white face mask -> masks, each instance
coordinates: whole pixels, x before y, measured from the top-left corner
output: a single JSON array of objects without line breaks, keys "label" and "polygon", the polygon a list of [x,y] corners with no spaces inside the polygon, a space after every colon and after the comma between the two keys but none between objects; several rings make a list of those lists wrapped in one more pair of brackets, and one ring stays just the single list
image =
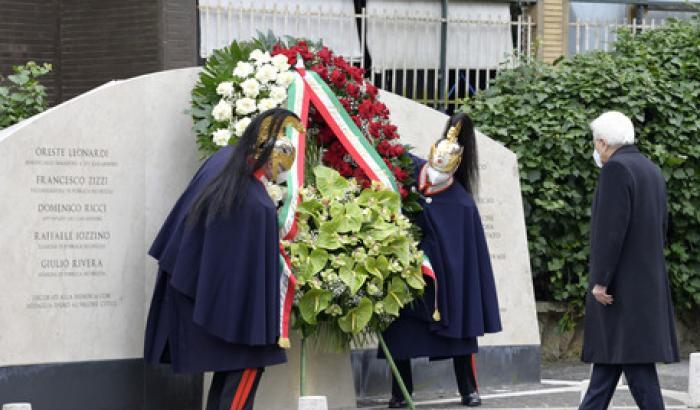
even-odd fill
[{"label": "white face mask", "polygon": [[276,179],[276,183],[279,184],[285,183],[287,181],[289,173],[289,170],[285,170],[287,171],[283,171],[279,172]]},{"label": "white face mask", "polygon": [[595,163],[598,168],[602,168],[603,166],[603,164],[600,155],[596,149],[594,147],[593,158]]},{"label": "white face mask", "polygon": [[440,172],[429,166],[428,165],[427,172],[427,176],[429,181],[431,185],[439,185],[443,183],[449,179],[451,175],[447,173]]}]

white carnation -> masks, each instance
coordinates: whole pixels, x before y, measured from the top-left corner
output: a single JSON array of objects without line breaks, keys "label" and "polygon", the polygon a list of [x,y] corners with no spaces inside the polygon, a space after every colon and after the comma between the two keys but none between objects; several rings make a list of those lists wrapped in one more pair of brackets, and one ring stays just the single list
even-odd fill
[{"label": "white carnation", "polygon": [[272,58],[269,52],[263,52],[259,49],[257,49],[252,51],[250,55],[250,59],[255,61],[255,64],[259,66],[270,62]]},{"label": "white carnation", "polygon": [[216,120],[221,122],[230,120],[232,118],[233,110],[231,105],[227,100],[222,99],[212,110],[212,114],[215,119]]},{"label": "white carnation", "polygon": [[278,103],[279,102],[277,102],[271,98],[263,98],[258,104],[258,111],[263,112],[273,108],[277,107]]},{"label": "white carnation", "polygon": [[265,65],[260,66],[258,70],[255,75],[255,78],[259,80],[262,84],[275,81],[277,77],[277,71],[272,65],[268,64],[263,64]]},{"label": "white carnation", "polygon": [[256,79],[250,78],[240,84],[243,91],[246,97],[254,98],[258,96],[260,89],[260,84]]},{"label": "white carnation", "polygon": [[287,97],[287,92],[285,88],[280,86],[272,86],[270,89],[270,98],[274,100],[278,103],[280,103],[284,101]]},{"label": "white carnation", "polygon": [[241,78],[245,78],[251,75],[254,71],[254,66],[251,64],[247,62],[241,62],[239,61],[233,71],[233,75],[237,76]]},{"label": "white carnation", "polygon": [[236,136],[240,137],[241,136],[242,136],[245,130],[251,122],[251,118],[249,117],[243,117],[243,118],[236,122],[234,126]]},{"label": "white carnation", "polygon": [[220,96],[230,97],[233,95],[234,89],[233,83],[229,81],[225,81],[227,82],[223,82],[218,85],[216,90],[217,94],[222,95]]},{"label": "white carnation", "polygon": [[219,129],[213,133],[213,141],[216,145],[221,146],[227,146],[232,135],[230,130],[226,129]]},{"label": "white carnation", "polygon": [[271,58],[272,65],[280,72],[284,72],[290,69],[290,65],[288,62],[287,56],[286,56],[282,54],[279,54]]},{"label": "white carnation", "polygon": [[277,76],[277,78],[276,83],[281,86],[287,88],[294,80],[294,73],[291,71],[286,71],[281,73]]},{"label": "white carnation", "polygon": [[248,98],[241,98],[236,101],[236,113],[240,115],[248,115],[256,110],[256,103],[254,99]]}]

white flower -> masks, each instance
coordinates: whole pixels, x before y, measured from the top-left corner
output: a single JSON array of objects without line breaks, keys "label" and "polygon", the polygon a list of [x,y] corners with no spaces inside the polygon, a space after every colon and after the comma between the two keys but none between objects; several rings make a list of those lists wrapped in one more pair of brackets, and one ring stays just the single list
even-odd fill
[{"label": "white flower", "polygon": [[276,107],[279,103],[277,102],[271,98],[264,98],[259,101],[258,106],[258,111],[263,112]]},{"label": "white flower", "polygon": [[213,141],[216,145],[220,146],[224,146],[228,145],[228,143],[232,135],[230,130],[226,129],[219,129],[213,133]]},{"label": "white flower", "polygon": [[268,64],[263,64],[258,70],[255,75],[255,78],[259,80],[262,84],[275,81],[277,77],[277,71],[272,65]]},{"label": "white flower", "polygon": [[222,95],[220,96],[230,97],[233,95],[234,89],[233,83],[229,81],[225,81],[227,82],[223,82],[218,85],[216,90],[217,94]]},{"label": "white flower", "polygon": [[243,117],[243,118],[236,122],[234,126],[236,136],[240,137],[241,136],[242,136],[245,130],[251,122],[251,118],[247,117]]},{"label": "white flower", "polygon": [[232,107],[230,103],[223,99],[213,108],[212,113],[213,117],[218,121],[227,121],[231,119],[232,115]]},{"label": "white flower", "polygon": [[287,56],[286,56],[282,54],[279,54],[273,57],[272,57],[271,61],[273,65],[279,72],[283,72],[287,71],[290,67],[290,65],[288,62]]},{"label": "white flower", "polygon": [[255,61],[255,64],[259,66],[263,64],[268,63],[272,60],[272,58],[269,52],[263,52],[259,49],[257,49],[252,51],[250,55],[250,59]]},{"label": "white flower", "polygon": [[254,99],[248,98],[243,98],[236,100],[236,113],[240,115],[246,115],[251,113],[256,110],[256,103]]},{"label": "white flower", "polygon": [[260,89],[260,84],[256,79],[250,78],[240,84],[245,96],[252,98],[254,98],[258,96]]},{"label": "white flower", "polygon": [[280,86],[272,86],[270,89],[270,98],[274,100],[278,103],[280,103],[284,101],[287,97],[287,93],[285,88]]},{"label": "white flower", "polygon": [[233,75],[237,76],[241,78],[245,78],[252,74],[254,71],[254,67],[251,63],[243,62],[239,61],[233,71]]},{"label": "white flower", "polygon": [[276,82],[277,84],[286,88],[294,81],[294,73],[291,71],[286,71],[281,73],[277,76],[277,80]]}]

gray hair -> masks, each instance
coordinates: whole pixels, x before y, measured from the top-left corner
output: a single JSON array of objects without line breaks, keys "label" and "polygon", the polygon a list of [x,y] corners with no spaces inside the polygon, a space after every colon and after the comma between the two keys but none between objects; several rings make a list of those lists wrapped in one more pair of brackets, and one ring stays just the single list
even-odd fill
[{"label": "gray hair", "polygon": [[616,111],[607,111],[590,123],[590,127],[594,139],[599,139],[603,140],[608,144],[613,146],[630,145],[635,143],[635,135],[634,126],[631,120],[625,115]]}]

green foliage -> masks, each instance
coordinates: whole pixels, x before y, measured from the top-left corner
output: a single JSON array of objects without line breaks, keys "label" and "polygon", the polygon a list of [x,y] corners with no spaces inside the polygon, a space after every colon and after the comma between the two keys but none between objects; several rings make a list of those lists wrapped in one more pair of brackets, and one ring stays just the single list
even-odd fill
[{"label": "green foliage", "polygon": [[5,78],[0,75],[0,129],[8,127],[45,110],[47,105],[45,87],[39,83],[38,78],[47,74],[53,67],[49,64],[39,65],[30,60],[26,65],[12,66],[13,73]]},{"label": "green foliage", "polygon": [[620,32],[613,52],[596,52],[563,59],[553,66],[537,62],[502,72],[487,91],[466,102],[462,110],[470,114],[481,131],[504,144],[518,155],[531,259],[538,299],[568,302],[571,313],[580,314],[586,289],[590,206],[598,172],[592,161],[592,137],[587,123],[606,110],[618,110],[631,117],[635,125],[637,141],[641,151],[661,167],[667,181],[671,222],[666,253],[674,299],[679,310],[697,309],[700,303],[700,20],[697,16],[688,21],[671,21],[662,28],[635,35],[627,31]]},{"label": "green foliage", "polygon": [[298,217],[298,233],[293,242],[287,245],[297,282],[294,324],[306,336],[315,335],[325,339],[320,345],[336,350],[347,348],[352,339],[361,344],[367,335],[382,330],[397,317],[400,309],[422,293],[425,284],[421,271],[422,254],[418,249],[418,243],[412,234],[410,221],[401,214],[400,195],[390,191],[378,189],[378,185],[361,191],[354,180],[347,180],[333,169],[320,166],[314,169],[316,187],[303,188]]}]

